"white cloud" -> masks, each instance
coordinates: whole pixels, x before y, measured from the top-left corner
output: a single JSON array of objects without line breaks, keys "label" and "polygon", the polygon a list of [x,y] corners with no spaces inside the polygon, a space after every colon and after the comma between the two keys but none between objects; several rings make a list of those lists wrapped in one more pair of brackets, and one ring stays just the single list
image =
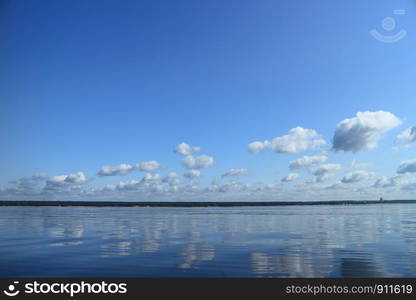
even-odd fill
[{"label": "white cloud", "polygon": [[352,151],[354,153],[367,148],[374,148],[377,146],[378,142],[382,136],[382,134],[396,127],[401,124],[401,120],[393,114],[389,112],[379,111],[374,112],[366,111],[364,112],[358,112],[355,117],[343,120],[337,125],[333,140],[333,149],[337,151]]},{"label": "white cloud", "polygon": [[382,176],[380,179],[376,180],[376,181],[373,186],[373,187],[378,188],[383,188],[392,187],[396,186],[396,182],[393,179],[386,176]]},{"label": "white cloud", "polygon": [[236,182],[225,182],[225,183],[221,185],[218,187],[218,191],[222,193],[226,193],[238,191],[244,189],[245,185],[240,184],[242,183]]},{"label": "white cloud", "polygon": [[150,161],[146,161],[136,164],[136,166],[135,167],[141,171],[152,172],[153,172],[161,168],[161,166],[159,162],[152,160]]},{"label": "white cloud", "polygon": [[398,142],[411,143],[416,142],[416,126],[412,126],[414,127],[408,128],[401,133],[397,136],[397,140]]},{"label": "white cloud", "polygon": [[288,134],[283,136],[274,138],[270,141],[266,140],[263,142],[257,141],[253,142],[248,145],[248,152],[256,153],[264,149],[270,149],[278,153],[297,153],[310,150],[313,150],[322,146],[326,144],[326,143],[316,131],[312,129],[306,129],[301,127],[297,127],[291,129]]},{"label": "white cloud", "polygon": [[116,185],[107,185],[104,189],[108,191],[134,191],[149,192],[160,191],[163,186],[161,183],[162,178],[161,178],[160,174],[156,173],[146,173],[141,180],[131,180],[120,183]]},{"label": "white cloud", "polygon": [[195,178],[200,176],[201,172],[198,170],[192,170],[188,171],[188,172],[184,174],[184,177],[189,178]]},{"label": "white cloud", "polygon": [[400,175],[398,176],[391,177],[383,176],[377,180],[376,181],[373,186],[373,187],[378,188],[391,188],[399,186],[403,183],[402,180],[404,176]]},{"label": "white cloud", "polygon": [[331,185],[328,186],[324,189],[331,190],[335,190],[346,189],[345,183],[344,185],[341,181],[337,181]]},{"label": "white cloud", "polygon": [[288,182],[292,181],[296,179],[300,176],[298,173],[289,173],[289,174],[281,179],[281,182]]},{"label": "white cloud", "polygon": [[160,174],[156,173],[157,174],[151,173],[146,173],[143,178],[142,181],[157,181],[161,180],[161,178]]},{"label": "white cloud", "polygon": [[315,164],[321,163],[327,160],[328,157],[324,155],[316,155],[314,156],[305,156],[303,157],[290,162],[289,168],[292,169],[298,169],[309,166]]},{"label": "white cloud", "polygon": [[214,163],[214,159],[212,157],[205,155],[196,156],[188,155],[189,156],[185,156],[182,160],[182,163],[186,168],[191,169],[198,169],[211,167]]},{"label": "white cloud", "polygon": [[108,176],[123,175],[131,172],[136,169],[147,172],[153,172],[161,168],[161,166],[159,162],[152,160],[150,161],[145,161],[137,164],[133,166],[129,164],[123,164],[112,166],[106,166],[102,167],[98,173],[99,176]]},{"label": "white cloud", "polygon": [[181,143],[175,147],[174,152],[182,155],[185,156],[191,155],[195,153],[200,151],[202,149],[199,147],[193,147],[186,143],[183,142]]},{"label": "white cloud", "polygon": [[77,172],[77,173],[66,175],[60,175],[51,177],[48,181],[56,184],[81,184],[85,183],[87,179],[83,172]]},{"label": "white cloud", "polygon": [[250,143],[248,146],[248,151],[252,153],[257,153],[266,148],[266,143],[268,146],[269,142],[268,141],[262,142],[257,141]]},{"label": "white cloud", "polygon": [[416,160],[406,160],[402,162],[397,171],[398,174],[411,173],[416,173]]},{"label": "white cloud", "polygon": [[128,180],[130,181],[121,182],[118,184],[117,184],[115,188],[118,190],[123,191],[136,190],[140,187],[141,181],[135,180]]},{"label": "white cloud", "polygon": [[170,172],[170,173],[163,177],[162,182],[166,183],[172,186],[179,184],[179,178],[178,174],[174,172]]},{"label": "white cloud", "polygon": [[350,172],[345,175],[342,179],[341,182],[344,183],[354,183],[369,179],[373,177],[374,175],[374,173],[363,170],[357,170],[359,171]]},{"label": "white cloud", "polygon": [[311,171],[314,176],[315,176],[314,179],[316,182],[322,182],[331,177],[333,177],[332,176],[331,172],[334,171],[341,169],[341,165],[337,164],[324,164],[315,169]]},{"label": "white cloud", "polygon": [[222,177],[230,177],[242,175],[246,175],[248,174],[248,170],[246,168],[242,168],[236,169],[233,168],[226,172],[227,173],[222,174]]},{"label": "white cloud", "polygon": [[126,174],[130,172],[134,169],[134,167],[128,164],[119,164],[121,165],[111,166],[106,166],[102,167],[98,173],[99,176],[111,176],[123,174]]},{"label": "white cloud", "polygon": [[65,175],[61,175],[50,177],[46,182],[45,190],[51,190],[60,191],[79,187],[87,182],[87,178],[83,172],[77,172],[77,173]]},{"label": "white cloud", "polygon": [[[87,179],[83,172],[78,172],[74,174],[71,174],[67,175],[64,181],[71,184],[84,184],[87,180]],[[52,181],[52,178],[51,179]]]},{"label": "white cloud", "polygon": [[12,180],[8,182],[13,185],[12,187],[0,188],[0,192],[3,192],[7,194],[20,195],[24,195],[29,196],[36,195],[40,193],[40,186],[42,182],[40,182],[44,180],[48,177],[47,176],[46,174],[36,174],[29,178],[21,178],[16,180]]}]

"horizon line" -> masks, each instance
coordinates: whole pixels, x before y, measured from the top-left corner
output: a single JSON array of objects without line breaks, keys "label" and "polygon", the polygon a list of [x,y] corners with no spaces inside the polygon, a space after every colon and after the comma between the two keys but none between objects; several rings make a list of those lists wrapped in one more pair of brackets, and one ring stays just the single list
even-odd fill
[{"label": "horizon line", "polygon": [[28,200],[21,201],[17,200],[0,200],[0,207],[5,206],[22,206],[43,207],[47,206],[58,207],[236,207],[287,206],[307,206],[330,205],[355,205],[378,204],[416,204],[416,200],[412,200],[340,200],[306,201],[222,201],[187,201],[180,202],[176,201],[140,201],[136,202],[130,201],[68,201]]}]

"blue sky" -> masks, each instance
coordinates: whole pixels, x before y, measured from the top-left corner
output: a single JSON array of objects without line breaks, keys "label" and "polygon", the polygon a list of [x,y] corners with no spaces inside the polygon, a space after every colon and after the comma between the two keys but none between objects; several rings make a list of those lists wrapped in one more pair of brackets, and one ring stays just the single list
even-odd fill
[{"label": "blue sky", "polygon": [[[333,199],[377,197],[381,194],[397,198],[411,198],[416,190],[413,161],[416,157],[412,132],[402,133],[416,125],[416,67],[416,1],[227,1],[0,1],[0,140],[0,199],[121,199],[125,200],[162,199],[186,200],[191,199],[295,199],[299,197]],[[248,145],[255,141],[265,142],[287,135],[290,130],[298,127],[314,131],[318,140],[325,141],[326,145],[277,153],[275,144],[257,153],[248,152]],[[188,166],[181,161],[187,156],[173,153],[174,147],[183,142],[202,149],[188,156],[208,155],[214,162]],[[353,151],[341,143],[336,151],[321,152],[332,148],[332,140],[339,124],[346,119],[351,119],[352,130],[337,131],[343,141],[362,143]],[[289,169],[290,162],[303,157],[323,156],[326,160],[296,169]],[[393,36],[403,29],[407,35],[392,44],[375,39],[370,33],[374,28],[385,36]],[[135,165],[147,161],[155,161],[161,165],[150,171],[153,180],[143,180],[146,172]],[[131,165],[122,173],[100,176],[99,171],[106,166],[116,167],[122,164]],[[386,30],[381,22],[388,18],[396,20],[395,29]],[[323,172],[328,175],[318,181],[315,174],[321,166],[331,169]],[[168,173],[177,173],[175,184],[163,180]],[[346,175],[358,171],[357,181],[347,183]],[[293,143],[302,143],[312,137],[307,134],[306,139],[296,135]],[[192,170],[201,175],[190,179],[182,175]],[[291,173],[296,173],[289,183],[280,180]],[[397,172],[404,161],[408,165],[407,172]],[[220,176],[233,169],[236,176]],[[406,14],[394,14],[397,9],[404,9]],[[357,117],[358,112],[370,112],[364,117]],[[44,173],[35,180],[32,175]]]}]

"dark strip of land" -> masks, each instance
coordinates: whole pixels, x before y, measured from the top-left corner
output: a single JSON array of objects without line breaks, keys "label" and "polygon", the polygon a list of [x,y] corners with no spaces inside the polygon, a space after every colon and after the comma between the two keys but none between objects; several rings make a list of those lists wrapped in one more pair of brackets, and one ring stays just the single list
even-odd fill
[{"label": "dark strip of land", "polygon": [[42,206],[61,206],[65,207],[72,206],[95,207],[242,207],[265,206],[302,206],[309,205],[357,205],[380,204],[416,204],[416,200],[385,200],[381,201],[367,200],[346,200],[341,201],[280,201],[272,202],[274,201],[260,202],[149,202],[118,202],[96,201],[0,201],[0,206],[33,206],[37,207]]}]

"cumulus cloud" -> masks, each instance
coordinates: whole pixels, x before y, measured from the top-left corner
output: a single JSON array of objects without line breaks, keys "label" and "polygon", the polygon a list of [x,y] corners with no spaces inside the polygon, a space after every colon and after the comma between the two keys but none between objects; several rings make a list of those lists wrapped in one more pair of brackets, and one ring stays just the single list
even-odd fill
[{"label": "cumulus cloud", "polygon": [[331,177],[332,176],[331,172],[334,171],[341,169],[341,165],[337,164],[324,164],[315,169],[311,171],[312,175],[314,175],[314,180],[317,182],[322,182]]},{"label": "cumulus cloud", "polygon": [[[157,173],[146,173],[141,180],[132,180],[121,182],[116,185],[107,185],[103,190],[112,191],[118,191],[127,192],[131,191],[152,192],[158,192],[163,191],[164,187],[162,183],[163,181],[167,183],[169,179],[163,178]],[[175,175],[171,175],[171,181]]]},{"label": "cumulus cloud", "polygon": [[289,173],[289,174],[281,179],[281,182],[290,182],[296,179],[300,176],[298,173]]},{"label": "cumulus cloud", "polygon": [[[84,184],[87,180],[87,179],[83,172],[76,172],[78,173],[66,175],[66,177],[63,181],[68,183],[77,185],[82,184]],[[50,179],[53,180],[53,178]]]},{"label": "cumulus cloud", "polygon": [[143,178],[142,181],[146,182],[147,181],[157,181],[161,180],[161,178],[160,174],[156,173],[157,174],[151,173],[146,173]]},{"label": "cumulus cloud", "polygon": [[43,174],[36,174],[29,178],[21,178],[16,180],[12,180],[8,182],[14,186],[8,187],[0,188],[0,192],[11,195],[22,195],[31,196],[39,194],[41,190],[40,189],[40,185],[42,180],[46,180],[47,176],[46,178],[44,175],[48,176],[47,175],[42,173]]},{"label": "cumulus cloud", "polygon": [[333,174],[329,172],[326,172],[320,175],[318,175],[314,177],[314,181],[312,182],[323,182],[332,177],[333,177]]},{"label": "cumulus cloud", "polygon": [[182,160],[182,163],[186,168],[191,169],[198,169],[211,167],[214,163],[214,159],[211,157],[207,155],[203,155],[197,156],[187,155],[189,156],[185,156]]},{"label": "cumulus cloud", "polygon": [[99,176],[113,176],[117,175],[126,174],[130,172],[134,169],[134,167],[128,164],[119,164],[121,165],[111,166],[106,166],[102,167],[98,173]]},{"label": "cumulus cloud", "polygon": [[248,174],[248,170],[246,168],[242,168],[236,169],[233,168],[226,172],[227,173],[222,174],[222,177],[230,177],[242,175],[246,175]]},{"label": "cumulus cloud", "polygon": [[225,183],[219,186],[217,191],[222,193],[226,193],[238,191],[244,190],[246,187],[247,186],[238,182],[225,182]]},{"label": "cumulus cloud", "polygon": [[251,143],[248,146],[248,151],[252,153],[257,153],[264,149],[268,146],[270,142],[267,141],[263,142],[256,141]]},{"label": "cumulus cloud", "polygon": [[65,190],[79,187],[87,182],[87,178],[83,172],[77,172],[77,173],[65,175],[60,175],[51,177],[46,181],[46,185],[44,189],[47,191],[50,190],[61,191]]},{"label": "cumulus cloud", "polygon": [[153,172],[161,168],[161,166],[159,162],[152,160],[151,161],[147,161],[136,164],[136,166],[135,167],[141,171],[152,172]]},{"label": "cumulus cloud", "polygon": [[337,151],[350,151],[354,153],[367,148],[375,148],[383,134],[401,124],[401,120],[393,114],[389,112],[379,111],[374,112],[367,111],[363,112],[358,112],[355,117],[346,119],[340,122],[337,126],[333,138],[333,149]]},{"label": "cumulus cloud", "polygon": [[290,162],[289,168],[292,169],[298,169],[302,168],[315,164],[321,163],[326,161],[328,157],[325,155],[316,155],[314,156],[305,156],[303,157]]},{"label": "cumulus cloud", "polygon": [[128,180],[130,181],[121,182],[115,186],[115,189],[121,191],[137,190],[139,187],[141,183],[141,181],[135,180]]},{"label": "cumulus cloud", "polygon": [[189,178],[195,178],[200,176],[201,172],[198,170],[191,170],[187,172],[184,175],[184,177]]},{"label": "cumulus cloud", "polygon": [[183,142],[181,143],[175,147],[174,152],[182,155],[185,156],[191,155],[195,153],[200,151],[202,149],[199,147],[193,147],[186,143]]},{"label": "cumulus cloud", "polygon": [[162,182],[166,183],[172,186],[179,184],[179,178],[178,174],[174,172],[170,172],[170,173],[163,177]]},{"label": "cumulus cloud", "polygon": [[161,168],[161,166],[159,162],[152,160],[150,161],[145,161],[137,164],[133,166],[129,164],[123,164],[112,166],[106,166],[102,167],[98,173],[99,176],[108,176],[123,175],[129,173],[134,170],[136,169],[142,171],[149,172],[153,172]]},{"label": "cumulus cloud", "polygon": [[87,179],[83,172],[77,172],[77,173],[66,175],[60,175],[51,177],[48,181],[48,183],[51,183],[61,185],[67,185],[65,184],[75,185],[84,184],[87,180]]},{"label": "cumulus cloud", "polygon": [[399,186],[402,184],[402,180],[403,176],[401,175],[392,177],[383,176],[377,180],[376,181],[373,186],[373,187],[378,188],[391,188]]},{"label": "cumulus cloud", "polygon": [[374,175],[374,173],[363,170],[357,170],[359,171],[350,172],[345,175],[341,180],[342,183],[354,183],[369,179],[373,177]]},{"label": "cumulus cloud", "polygon": [[416,126],[412,126],[414,127],[408,128],[398,135],[396,140],[399,142],[402,142],[408,144],[415,142],[416,142]]},{"label": "cumulus cloud", "polygon": [[341,181],[336,181],[336,182],[326,187],[325,188],[325,189],[330,190],[335,190],[346,189],[345,183],[344,185]]},{"label": "cumulus cloud", "polygon": [[258,141],[253,142],[248,145],[248,151],[252,153],[256,153],[262,150],[266,149],[270,149],[278,153],[297,153],[310,150],[313,150],[322,146],[326,144],[326,143],[316,131],[312,129],[306,129],[302,127],[297,127],[291,129],[288,134],[283,136],[274,138],[270,141],[266,140],[262,142]]},{"label": "cumulus cloud", "polygon": [[406,160],[402,162],[397,171],[398,174],[411,173],[416,173],[416,160]]}]

